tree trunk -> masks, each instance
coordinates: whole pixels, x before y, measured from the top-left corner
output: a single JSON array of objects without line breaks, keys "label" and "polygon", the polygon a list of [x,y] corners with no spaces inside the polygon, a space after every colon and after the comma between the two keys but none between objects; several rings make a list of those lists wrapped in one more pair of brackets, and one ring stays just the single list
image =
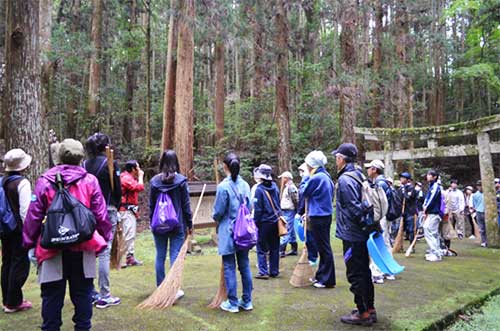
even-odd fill
[{"label": "tree trunk", "polygon": [[28,1],[8,0],[6,14],[7,21],[6,42],[6,66],[5,81],[6,79],[4,106],[8,114],[7,123],[6,141],[7,149],[16,148],[22,148],[33,157],[34,161],[28,171],[28,177],[33,181],[41,174],[48,165],[47,150],[47,140],[43,125],[44,121],[41,110],[41,86],[40,79],[41,69],[40,65],[39,24],[39,0]]},{"label": "tree trunk", "polygon": [[292,170],[292,163],[291,159],[292,153],[290,134],[290,118],[288,104],[288,90],[289,86],[288,79],[288,43],[289,31],[287,13],[285,5],[286,0],[276,0],[276,17],[275,17],[276,31],[275,41],[277,58],[276,64],[277,66],[276,70],[277,74],[275,85],[276,93],[276,112],[278,124],[279,145],[278,150],[278,166],[280,172]]},{"label": "tree trunk", "polygon": [[145,129],[146,147],[150,147],[152,142],[151,135],[151,104],[152,100],[151,81],[151,18],[151,0],[146,0],[145,4],[147,13],[146,14],[146,70],[146,81],[147,89],[146,94]]},{"label": "tree trunk", "polygon": [[374,102],[373,111],[371,118],[371,123],[372,127],[382,127],[382,120],[383,98],[381,79],[381,71],[383,58],[382,45],[382,35],[384,11],[381,0],[374,0],[375,17],[373,59],[373,69],[376,81],[373,91],[373,98]]},{"label": "tree trunk", "polygon": [[193,149],[194,141],[193,124],[194,120],[193,99],[193,75],[194,53],[194,47],[193,26],[195,18],[195,7],[194,0],[181,0],[180,3],[181,16],[179,20],[178,42],[177,53],[176,91],[175,112],[175,135],[174,144],[179,160],[181,173],[185,175],[189,178],[193,178]]},{"label": "tree trunk", "polygon": [[341,20],[341,25],[342,29],[340,37],[342,62],[342,66],[345,72],[344,74],[347,81],[340,91],[340,114],[341,136],[341,143],[349,142],[355,144],[356,140],[354,129],[356,122],[356,115],[359,99],[359,89],[354,78],[357,66],[357,48],[356,44],[357,38],[356,34],[358,21],[357,4],[357,0],[345,0]]},{"label": "tree trunk", "polygon": [[224,135],[224,103],[225,99],[224,82],[224,42],[220,35],[215,46],[215,74],[216,78],[215,97],[215,140],[216,144],[220,142]]},{"label": "tree trunk", "polygon": [[163,122],[162,137],[161,150],[169,149],[173,148],[175,132],[174,128],[175,120],[176,77],[177,65],[177,56],[175,55],[177,51],[178,27],[178,21],[177,17],[178,13],[178,5],[177,0],[171,0],[171,10],[172,12],[170,16],[167,54],[166,71],[164,97],[163,112]]},{"label": "tree trunk", "polygon": [[[134,140],[133,133],[138,127],[134,113],[134,93],[136,88],[137,74],[137,64],[135,58],[129,58],[126,69],[126,97],[127,106],[126,115],[124,116],[123,131],[123,139],[125,143],[130,143]],[[136,0],[129,0],[128,4],[129,8],[129,21],[128,28],[130,34],[137,22],[137,7]],[[135,46],[131,42],[126,46],[130,48]]]},{"label": "tree trunk", "polygon": [[55,63],[53,63],[49,60],[48,55],[51,49],[51,38],[52,16],[52,0],[40,0],[39,23],[40,48],[41,62],[41,77],[42,99],[42,117],[46,117],[50,113],[51,107],[51,81],[54,73]]},{"label": "tree trunk", "polygon": [[[101,57],[102,39],[102,18],[103,0],[92,0],[93,6],[92,20],[91,37],[91,44],[92,48],[90,60],[89,85],[88,113],[92,120],[98,114],[100,106],[100,91],[101,69],[100,61]],[[91,126],[95,127],[95,123]]]},{"label": "tree trunk", "polygon": [[[80,88],[81,80],[80,76],[75,71],[71,71],[69,75],[71,92],[69,98],[66,115],[66,138],[76,138],[77,122],[77,111],[79,103],[79,94],[78,89]],[[71,33],[77,33],[80,29],[80,20],[81,0],[74,0],[72,5],[71,22]]]}]

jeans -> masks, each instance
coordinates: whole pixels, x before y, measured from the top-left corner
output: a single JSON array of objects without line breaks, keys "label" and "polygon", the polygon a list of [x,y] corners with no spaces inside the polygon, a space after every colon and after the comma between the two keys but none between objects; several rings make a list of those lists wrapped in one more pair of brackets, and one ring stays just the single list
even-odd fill
[{"label": "jeans", "polygon": [[153,233],[156,250],[155,271],[156,269],[156,282],[158,287],[162,283],[165,277],[165,263],[167,252],[167,247],[170,240],[169,252],[170,258],[170,268],[174,263],[184,242],[184,233],[181,229],[164,234],[157,234]]},{"label": "jeans", "polygon": [[318,282],[327,286],[335,286],[336,284],[334,261],[333,253],[330,242],[330,231],[332,220],[331,214],[330,216],[314,217],[311,216],[309,224],[315,241],[317,245],[320,258],[319,265],[315,277]]},{"label": "jeans", "polygon": [[100,289],[100,296],[104,298],[110,295],[110,255],[117,224],[118,220],[118,213],[115,207],[108,207],[108,215],[110,222],[112,225],[112,239],[107,243],[107,247],[98,255],[98,285]]},{"label": "jeans", "polygon": [[126,250],[126,256],[133,256],[135,252],[135,239],[136,235],[137,219],[134,213],[129,210],[124,211],[120,211],[120,217],[122,222],[124,238]]},{"label": "jeans", "polygon": [[[258,231],[258,238],[257,247],[259,273],[263,275],[269,275],[273,277],[278,276],[279,272],[279,263],[280,259],[279,254],[279,250],[280,238],[278,234],[278,226],[277,222],[273,223],[267,222],[257,223]],[[269,269],[266,253],[269,252]]]},{"label": "jeans", "polygon": [[63,276],[63,280],[41,284],[42,308],[42,317],[43,321],[41,329],[49,331],[59,331],[62,324],[61,314],[64,303],[66,288],[66,281],[69,282],[70,297],[74,307],[74,314],[72,319],[75,325],[75,330],[91,330],[92,306],[92,299],[93,279],[89,278],[85,278],[83,268],[83,252],[62,251]]},{"label": "jeans", "polygon": [[295,243],[297,242],[295,231],[295,218],[296,210],[283,210],[282,212],[287,222],[287,235],[284,236],[280,238],[280,244],[283,245]]},{"label": "jeans", "polygon": [[406,235],[409,239],[410,242],[413,242],[415,233],[414,231],[415,227],[415,219],[414,215],[405,215],[404,218],[404,228]]},{"label": "jeans", "polygon": [[224,269],[224,276],[228,299],[232,305],[238,305],[237,291],[236,268],[236,263],[238,264],[238,268],[240,272],[243,290],[242,297],[242,302],[247,303],[252,301],[252,290],[253,290],[251,269],[249,263],[248,250],[237,250],[235,254],[231,254],[222,256]]},{"label": "jeans", "polygon": [[314,239],[314,237],[312,231],[308,229],[306,235],[306,245],[308,252],[308,260],[314,262],[316,262],[318,258],[318,250],[317,245]]},{"label": "jeans", "polygon": [[17,232],[5,236],[1,241],[2,245],[1,287],[2,291],[2,301],[3,305],[13,308],[19,306],[23,301],[23,295],[22,288],[28,278],[30,265],[27,250],[22,247],[22,234]]},{"label": "jeans", "polygon": [[478,225],[481,237],[481,243],[486,243],[487,245],[486,223],[485,222],[485,213],[483,212],[476,212],[476,221]]},{"label": "jeans", "polygon": [[365,242],[355,242],[343,241],[343,249],[347,280],[351,285],[350,290],[354,295],[354,301],[360,314],[374,308],[374,289],[371,272],[369,266],[370,260],[367,247]]},{"label": "jeans", "polygon": [[432,254],[437,255],[435,256],[441,257],[442,255],[440,247],[440,242],[439,225],[441,221],[441,217],[437,214],[428,214],[426,219],[423,224],[424,234],[425,239],[427,243]]}]

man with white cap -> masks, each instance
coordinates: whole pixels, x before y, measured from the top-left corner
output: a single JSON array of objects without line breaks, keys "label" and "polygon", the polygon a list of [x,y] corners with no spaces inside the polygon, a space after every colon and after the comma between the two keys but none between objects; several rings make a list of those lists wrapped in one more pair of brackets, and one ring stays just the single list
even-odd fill
[{"label": "man with white cap", "polygon": [[[280,257],[291,256],[296,256],[298,247],[297,243],[294,224],[296,211],[298,206],[298,190],[293,181],[293,176],[290,171],[286,171],[277,177],[281,179],[281,193],[280,206],[287,223],[287,235],[283,236],[280,241]],[[292,250],[285,254],[287,244],[291,244]]]},{"label": "man with white cap", "polygon": [[[311,175],[309,180],[304,190],[303,195],[307,205],[307,215],[309,220],[308,227],[310,227],[315,241],[317,245],[318,251],[320,257],[319,266],[313,281],[313,286],[317,288],[333,288],[336,284],[334,261],[330,240],[330,230],[332,221],[334,185],[330,175],[325,168],[327,159],[323,152],[319,151],[313,151],[306,156],[305,162]],[[305,210],[301,210],[299,214],[304,214]]]},{"label": "man with white cap", "polygon": [[31,201],[31,187],[30,183],[23,175],[24,172],[30,165],[33,158],[21,149],[14,149],[7,152],[4,157],[4,161],[6,174],[0,180],[0,189],[4,191],[3,195],[5,204],[9,206],[14,217],[15,229],[5,229],[5,225],[0,224],[4,229],[1,237],[2,249],[2,257],[1,280],[3,309],[5,313],[13,313],[30,309],[33,305],[28,301],[24,300],[22,289],[29,275],[29,267],[28,251],[22,246],[22,234],[24,221]]}]

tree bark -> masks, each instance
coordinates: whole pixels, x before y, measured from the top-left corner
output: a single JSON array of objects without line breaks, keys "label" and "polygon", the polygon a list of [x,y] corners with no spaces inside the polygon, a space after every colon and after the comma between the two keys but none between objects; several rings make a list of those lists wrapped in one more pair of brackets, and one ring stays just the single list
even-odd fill
[{"label": "tree bark", "polygon": [[[79,97],[78,88],[80,88],[81,82],[80,76],[75,71],[71,71],[69,75],[70,83],[70,87],[71,91],[68,102],[66,116],[66,137],[71,138],[76,138],[77,122],[77,116],[76,116],[79,103]],[[76,33],[80,30],[80,20],[81,0],[74,0],[73,2],[71,16],[71,32]]]},{"label": "tree bark", "polygon": [[101,57],[102,39],[102,18],[103,0],[93,0],[92,26],[91,31],[91,42],[92,50],[90,60],[89,85],[88,113],[92,120],[99,111],[100,105],[100,91],[101,69],[100,61]]},{"label": "tree bark", "polygon": [[5,81],[6,79],[4,106],[7,112],[6,141],[7,149],[16,148],[21,148],[33,157],[34,161],[28,171],[28,177],[33,181],[41,174],[48,165],[47,150],[47,140],[43,125],[44,121],[41,110],[41,87],[40,76],[41,72],[40,61],[39,14],[39,0],[28,1],[8,0],[6,4],[7,8],[6,13],[7,22],[6,41],[6,66]]},{"label": "tree bark", "polygon": [[215,47],[215,74],[216,78],[215,97],[215,144],[219,143],[224,136],[224,103],[225,99],[224,82],[224,42],[219,36],[219,40],[217,40]]},{"label": "tree bark", "polygon": [[51,82],[56,64],[50,61],[48,54],[51,49],[51,38],[52,16],[52,0],[40,0],[39,23],[40,48],[41,58],[41,77],[42,99],[42,115],[44,118],[50,113],[51,107]]},{"label": "tree bark", "polygon": [[185,175],[189,178],[193,178],[193,149],[194,141],[193,124],[194,120],[193,99],[193,75],[194,53],[194,46],[193,27],[195,16],[195,7],[194,0],[180,0],[181,16],[179,20],[178,42],[177,53],[176,92],[175,111],[175,133],[174,146],[179,159],[181,173]]},{"label": "tree bark", "polygon": [[[127,106],[126,114],[124,117],[123,130],[122,135],[125,143],[130,143],[134,140],[133,134],[138,128],[134,111],[134,94],[137,82],[137,62],[135,58],[129,58],[126,69],[126,95],[125,95]],[[130,34],[137,22],[137,7],[136,0],[128,0],[129,12],[129,19],[128,30]],[[128,48],[134,47],[133,43],[129,42],[127,46]]]},{"label": "tree bark", "polygon": [[277,59],[276,63],[277,67],[276,69],[277,75],[275,84],[276,94],[276,112],[278,124],[279,145],[278,148],[278,166],[280,172],[292,170],[292,163],[291,159],[292,153],[290,133],[290,119],[288,103],[289,84],[288,79],[288,45],[289,31],[286,4],[286,0],[276,0],[276,15],[275,19],[276,29],[276,34],[275,38]]},{"label": "tree bark", "polygon": [[151,0],[146,0],[145,4],[146,6],[146,71],[146,86],[147,84],[146,98],[145,125],[146,147],[150,147],[152,142],[151,133],[151,104],[152,100],[151,81],[151,24]]},{"label": "tree bark", "polygon": [[174,128],[175,120],[175,102],[177,59],[176,53],[177,51],[178,27],[178,0],[171,0],[171,8],[172,14],[170,15],[168,41],[165,84],[164,96],[163,113],[163,120],[162,137],[161,150],[169,149],[173,148],[175,132]]}]

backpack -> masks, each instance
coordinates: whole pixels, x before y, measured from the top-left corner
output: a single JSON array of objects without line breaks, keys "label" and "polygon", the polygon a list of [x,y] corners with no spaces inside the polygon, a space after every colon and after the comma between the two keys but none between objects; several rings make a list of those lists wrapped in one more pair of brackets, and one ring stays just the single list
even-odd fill
[{"label": "backpack", "polygon": [[[40,246],[46,249],[51,249],[55,248],[59,249],[66,248],[74,244],[84,242],[91,239],[94,233],[96,225],[96,218],[92,211],[70,193],[64,184],[60,173],[57,173],[55,186],[57,191],[55,196],[48,209],[46,218],[42,225]],[[73,184],[75,183],[68,183],[68,187]]]},{"label": "backpack", "polygon": [[386,216],[388,221],[393,221],[401,217],[403,210],[404,199],[402,194],[398,191],[391,188],[391,195],[389,203],[388,202],[389,208]]},{"label": "backpack", "polygon": [[257,242],[257,237],[258,231],[254,220],[249,211],[243,198],[237,191],[233,184],[230,185],[233,191],[240,202],[240,206],[238,210],[233,229],[233,239],[235,244],[238,249],[243,250],[248,250],[255,246]]},{"label": "backpack", "polygon": [[179,227],[179,221],[177,213],[175,209],[172,201],[169,195],[166,191],[162,191],[159,195],[156,203],[153,215],[151,222],[151,228],[153,233],[158,234],[165,234],[174,230]]},{"label": "backpack", "polygon": [[15,231],[17,227],[18,222],[13,212],[5,190],[4,188],[8,183],[23,177],[19,175],[8,176],[0,177],[0,235],[9,234]]},{"label": "backpack", "polygon": [[361,220],[361,225],[364,230],[378,222],[387,214],[388,206],[387,198],[382,188],[376,184],[370,184],[365,176],[362,173],[360,178],[352,172],[344,174],[359,182],[361,190],[363,213],[364,215]]}]

